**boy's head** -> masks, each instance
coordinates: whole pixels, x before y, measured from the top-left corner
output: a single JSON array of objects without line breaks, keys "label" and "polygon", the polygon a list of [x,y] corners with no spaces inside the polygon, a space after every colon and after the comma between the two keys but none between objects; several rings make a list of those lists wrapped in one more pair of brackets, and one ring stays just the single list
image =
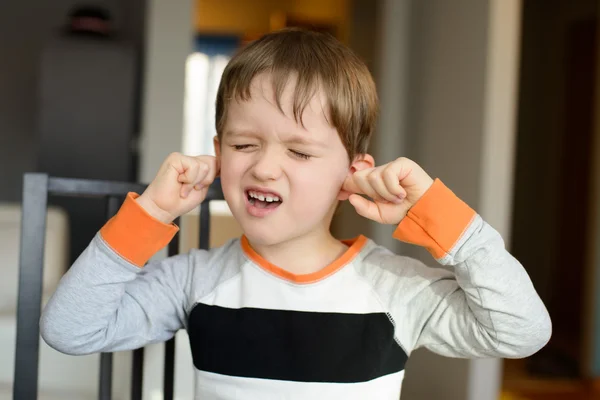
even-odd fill
[{"label": "boy's head", "polygon": [[349,49],[332,36],[315,32],[291,28],[268,34],[244,48],[232,59],[223,74],[216,101],[216,130],[219,138],[222,137],[231,100],[250,100],[250,86],[254,78],[263,72],[271,76],[276,99],[281,109],[281,96],[286,86],[292,79],[296,85],[293,102],[293,117],[299,123],[302,112],[312,96],[319,90],[323,91],[326,101],[324,110],[331,125],[335,127],[351,161],[357,155],[366,153],[370,138],[374,130],[378,113],[378,101],[375,85],[366,65]]},{"label": "boy's head", "polygon": [[288,29],[267,35],[243,48],[230,62],[223,73],[216,100],[216,153],[221,162],[221,180],[225,197],[247,236],[256,242],[271,244],[328,229],[336,203],[347,196],[340,189],[349,172],[374,165],[372,158],[366,154],[369,140],[374,130],[378,112],[378,103],[375,85],[365,64],[347,48],[329,35],[297,29]]}]

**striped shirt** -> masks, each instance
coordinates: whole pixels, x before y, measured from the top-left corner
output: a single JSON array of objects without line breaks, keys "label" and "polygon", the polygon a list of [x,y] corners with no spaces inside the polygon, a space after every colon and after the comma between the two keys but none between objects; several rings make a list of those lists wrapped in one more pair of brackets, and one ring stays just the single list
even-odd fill
[{"label": "striped shirt", "polygon": [[347,241],[347,251],[322,271],[298,276],[268,262],[253,250],[245,236],[208,251],[199,250],[146,264],[148,259],[171,240],[178,228],[152,219],[135,201],[136,194],[129,195],[118,214],[106,224],[65,276],[44,311],[41,322],[42,337],[55,349],[72,355],[132,349],[171,338],[180,328],[188,331],[196,376],[196,397],[203,400],[266,399],[399,399],[406,361],[412,351],[421,346],[448,357],[524,357],[535,353],[550,339],[550,318],[523,267],[506,251],[501,236],[438,180],[397,227],[394,237],[427,248],[443,268],[431,268],[414,259],[396,255],[363,236]]}]

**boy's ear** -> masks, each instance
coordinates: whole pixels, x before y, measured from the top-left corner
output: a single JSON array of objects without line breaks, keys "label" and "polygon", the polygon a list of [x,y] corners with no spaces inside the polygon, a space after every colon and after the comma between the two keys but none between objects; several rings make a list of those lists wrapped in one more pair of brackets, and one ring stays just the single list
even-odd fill
[{"label": "boy's ear", "polygon": [[218,136],[213,137],[213,141],[214,149],[217,160],[219,160],[220,162],[221,154],[221,145]]},{"label": "boy's ear", "polygon": [[350,167],[349,175],[361,170],[372,168],[376,165],[373,157],[369,154],[361,154],[356,156]]},{"label": "boy's ear", "polygon": [[[350,166],[350,168],[346,177],[346,180],[350,178],[355,172],[366,169],[373,168],[375,164],[374,158],[369,154],[364,153],[356,156]],[[345,190],[345,183],[341,189],[338,195],[337,199],[343,201],[347,200],[352,193],[352,192]]]}]

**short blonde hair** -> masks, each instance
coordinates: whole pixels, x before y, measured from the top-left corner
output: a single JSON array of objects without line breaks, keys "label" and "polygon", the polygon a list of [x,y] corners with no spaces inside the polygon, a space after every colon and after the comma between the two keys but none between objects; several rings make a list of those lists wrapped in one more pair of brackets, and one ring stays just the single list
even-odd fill
[{"label": "short blonde hair", "polygon": [[271,75],[277,104],[282,111],[280,100],[283,91],[291,76],[296,77],[293,110],[295,120],[301,123],[302,112],[317,90],[322,89],[327,99],[326,115],[329,122],[338,132],[351,161],[358,155],[367,153],[370,138],[374,131],[378,114],[378,101],[375,84],[367,67],[352,51],[330,35],[302,29],[290,28],[268,34],[242,48],[229,62],[223,73],[218,90],[216,102],[216,132],[221,139],[227,115],[229,103],[232,99],[244,101],[250,99],[250,86],[253,79],[258,75],[265,72]]}]

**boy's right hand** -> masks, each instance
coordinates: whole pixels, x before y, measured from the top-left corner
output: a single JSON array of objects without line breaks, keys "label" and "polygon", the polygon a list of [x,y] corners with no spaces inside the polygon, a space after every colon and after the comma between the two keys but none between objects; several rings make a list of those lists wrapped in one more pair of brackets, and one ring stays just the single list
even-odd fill
[{"label": "boy's right hand", "polygon": [[219,166],[216,158],[212,156],[186,156],[179,153],[171,153],[163,163],[154,179],[143,193],[136,201],[153,217],[165,223],[170,223],[178,217],[197,207],[205,198],[209,187],[219,172]]}]

